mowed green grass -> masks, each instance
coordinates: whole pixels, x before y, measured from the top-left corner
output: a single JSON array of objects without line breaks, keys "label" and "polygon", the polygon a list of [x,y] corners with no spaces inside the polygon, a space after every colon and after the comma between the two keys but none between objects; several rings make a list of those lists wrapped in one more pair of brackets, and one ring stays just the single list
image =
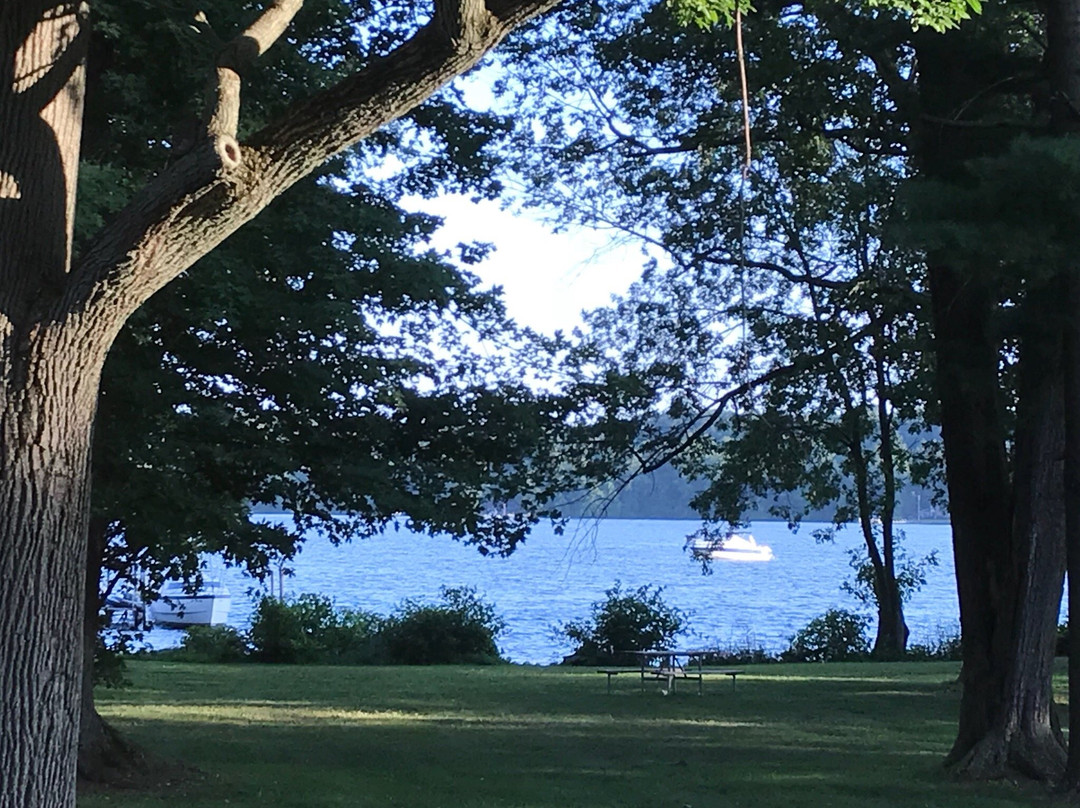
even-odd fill
[{"label": "mowed green grass", "polygon": [[356,806],[588,808],[694,808],[750,806],[1012,806],[1057,803],[1042,788],[1005,783],[981,785],[953,781],[940,765],[953,739],[958,697],[955,663],[779,665],[746,668],[734,690],[727,678],[707,681],[703,697],[691,686],[666,697],[651,683],[643,693],[635,676],[618,676],[607,696],[603,676],[591,671],[516,666],[367,668],[248,665],[221,666],[142,661],[131,664],[132,689],[99,692],[100,711],[137,744],[194,767],[188,775],[147,791],[91,791],[80,795],[80,808],[104,806],[253,806],[295,807]]}]

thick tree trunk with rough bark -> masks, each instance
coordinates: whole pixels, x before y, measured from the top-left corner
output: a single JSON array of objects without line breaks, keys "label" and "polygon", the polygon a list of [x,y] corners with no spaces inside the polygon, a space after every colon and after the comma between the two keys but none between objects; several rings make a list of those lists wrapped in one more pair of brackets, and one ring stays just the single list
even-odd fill
[{"label": "thick tree trunk with rough bark", "polygon": [[1005,433],[997,378],[999,347],[992,328],[995,300],[975,276],[944,267],[933,267],[932,276],[939,383],[963,641],[962,699],[957,739],[948,759],[956,771],[978,778],[994,778],[1016,772],[1042,780],[1055,780],[1063,771],[1064,751],[1053,710],[1051,678],[1056,618],[1060,603],[1063,561],[1063,410],[1060,357],[1051,334],[1030,333],[1022,349],[1024,366],[1020,392],[1021,402],[1012,479],[1008,473],[1005,454]]},{"label": "thick tree trunk with rough bark", "polygon": [[82,43],[85,36],[85,10],[74,4],[63,6],[30,2],[6,6],[0,16],[0,273],[0,582],[0,808],[67,806],[74,802],[74,749],[77,739],[81,660],[80,626],[88,488],[89,447],[100,370],[110,336],[107,328],[94,334],[95,316],[58,305],[69,264],[83,96]]},{"label": "thick tree trunk with rough bark", "polygon": [[[10,391],[0,413],[2,472],[0,480],[0,577],[5,583],[0,593],[0,765],[5,778],[0,785],[0,807],[71,805],[74,782],[74,750],[78,735],[82,653],[80,635],[84,557],[85,516],[88,505],[88,452],[102,348],[82,354],[82,346],[45,338],[49,351],[33,343],[26,358],[28,380],[11,402]],[[2,371],[10,376],[15,369],[6,364]]]},{"label": "thick tree trunk with rough bark", "polygon": [[[1064,490],[1063,486],[1064,410],[1061,346],[1057,318],[1051,317],[1027,330],[1021,352],[1020,399],[1013,468],[1012,554],[999,579],[1000,590],[994,593],[997,645],[993,650],[996,668],[1003,674],[999,706],[990,730],[971,747],[958,762],[958,767],[974,777],[987,778],[1013,771],[1041,780],[1056,781],[1064,771],[1065,749],[1054,710],[1051,679],[1064,567]],[[1055,285],[1054,289],[1030,293],[1026,304],[1038,312],[1063,292]]]},{"label": "thick tree trunk with rough bark", "polygon": [[[1007,452],[1009,433],[998,375],[1004,342],[996,321],[999,305],[992,268],[958,266],[931,254],[929,272],[935,336],[935,353],[963,642],[962,696],[957,737],[948,759],[956,772],[983,779],[1018,773],[1044,780],[1055,780],[1062,772],[1064,754],[1053,711],[1050,672],[1063,563],[1063,396],[1059,345],[1046,330],[1031,327],[1032,315],[1022,336],[1023,374],[1012,464]],[[968,160],[998,152],[1004,145],[1002,133],[991,128],[949,126],[957,111],[995,80],[985,70],[1000,54],[987,54],[987,62],[974,59],[966,49],[929,35],[919,40],[918,108],[908,111],[917,128],[917,165],[924,178],[947,182],[962,181]]]},{"label": "thick tree trunk with rough bark", "polygon": [[0,808],[71,808],[74,804],[82,677],[83,617],[91,433],[101,368],[115,334],[145,300],[257,214],[271,200],[329,158],[422,102],[448,81],[473,66],[514,27],[557,3],[553,0],[434,0],[432,18],[401,46],[330,89],[309,96],[243,144],[237,140],[241,75],[284,31],[303,0],[271,0],[251,27],[222,49],[213,67],[217,91],[201,143],[167,168],[100,232],[77,261],[71,261],[71,240],[83,98],[82,50],[86,37],[87,4],[24,0],[0,5],[0,561]]},{"label": "thick tree trunk with rough bark", "polygon": [[[1070,626],[1080,626],[1080,266],[1062,267],[1060,282],[1065,291],[1057,301],[1062,308],[1059,321],[1062,345],[1065,425],[1064,475],[1065,497],[1065,536],[1069,594],[1068,613]],[[1047,61],[1050,87],[1052,131],[1055,135],[1077,137],[1080,133],[1080,0],[1048,0],[1044,6],[1047,37]],[[1071,630],[1069,649],[1069,739],[1080,739],[1080,633]],[[1069,742],[1064,785],[1074,793],[1080,790],[1080,742]]]},{"label": "thick tree trunk with rough bark", "polygon": [[962,690],[958,735],[948,759],[953,762],[961,760],[991,731],[1000,708],[1006,672],[1000,665],[1000,654],[1010,646],[998,613],[997,597],[1011,588],[1002,579],[1011,542],[1011,493],[1007,471],[997,378],[998,349],[990,328],[993,299],[979,283],[946,266],[931,266],[931,286],[934,308],[937,372],[961,620],[963,665],[961,676]]}]

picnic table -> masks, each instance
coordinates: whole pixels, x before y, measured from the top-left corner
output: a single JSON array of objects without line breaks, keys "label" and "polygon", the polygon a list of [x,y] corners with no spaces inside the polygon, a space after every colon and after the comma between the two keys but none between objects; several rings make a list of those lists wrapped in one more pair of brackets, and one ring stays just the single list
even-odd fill
[{"label": "picnic table", "polygon": [[666,694],[675,690],[676,682],[684,680],[697,682],[699,695],[703,694],[703,680],[706,675],[725,675],[731,678],[733,689],[738,675],[742,672],[737,669],[712,669],[703,667],[704,660],[710,652],[706,650],[688,649],[684,650],[671,649],[651,651],[632,651],[618,652],[637,657],[640,663],[639,668],[603,668],[598,671],[607,675],[607,692],[611,693],[611,678],[622,673],[639,673],[642,691],[647,681],[659,681],[665,684],[661,691]]}]

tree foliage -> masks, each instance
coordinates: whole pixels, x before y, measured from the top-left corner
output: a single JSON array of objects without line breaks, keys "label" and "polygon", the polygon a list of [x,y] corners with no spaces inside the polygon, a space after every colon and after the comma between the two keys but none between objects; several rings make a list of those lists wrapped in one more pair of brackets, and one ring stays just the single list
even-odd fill
[{"label": "tree foliage", "polygon": [[[408,192],[489,188],[484,142],[500,127],[491,117],[468,111],[449,94],[435,99],[356,152],[332,163],[288,192],[252,224],[137,313],[118,340],[105,371],[95,452],[96,506],[117,558],[168,561],[176,551],[179,568],[191,572],[195,550],[225,549],[229,557],[260,571],[270,556],[289,554],[297,535],[247,519],[251,502],[270,503],[293,514],[297,533],[316,526],[336,539],[377,530],[394,514],[409,514],[415,527],[464,536],[506,553],[538,511],[537,489],[511,467],[529,454],[544,455],[536,441],[554,406],[524,388],[505,363],[476,351],[475,340],[515,340],[500,304],[491,293],[480,292],[466,265],[484,255],[484,245],[461,245],[457,256],[436,254],[424,245],[438,221],[403,211],[391,200]],[[181,16],[138,33],[126,7],[104,6],[92,53],[91,108],[134,123],[106,137],[107,120],[88,120],[83,162],[91,176],[144,180],[175,146],[144,147],[162,129],[197,114],[191,64],[158,64],[150,74],[138,70],[140,52],[175,52],[176,39],[188,38]],[[359,52],[345,44],[374,10],[328,2],[310,9],[292,33],[296,40],[244,96],[252,124],[271,117],[290,92],[330,82],[405,34],[408,17],[405,7],[389,5],[378,13],[389,18],[379,41],[361,42]],[[82,194],[78,233],[88,233],[116,207],[117,185]],[[403,168],[374,182],[359,171],[393,153]],[[487,506],[522,496],[514,517],[503,518]],[[218,24],[235,25],[232,8],[202,7]],[[424,154],[409,146],[420,139],[431,144]]]},{"label": "tree foliage", "polygon": [[[958,770],[980,778],[1022,774],[1057,781],[1065,770],[1062,737],[1055,724],[1051,683],[1054,618],[1058,610],[1067,528],[1073,559],[1080,559],[1080,518],[1064,490],[1080,486],[1080,433],[1072,419],[1078,403],[1076,310],[1080,303],[1072,267],[1055,263],[1073,241],[1061,224],[1075,219],[1072,199],[1040,209],[1071,177],[1071,136],[1080,127],[1075,4],[1058,1],[1037,6],[1002,2],[975,7],[982,14],[947,37],[916,29],[901,15],[842,4],[762,5],[744,19],[752,130],[760,160],[777,159],[777,176],[801,179],[793,188],[829,173],[842,149],[887,158],[880,166],[899,169],[900,200],[885,236],[899,223],[926,275],[911,288],[927,303],[923,322],[933,321],[936,400],[929,414],[942,422],[964,639],[964,686],[957,740],[948,759]],[[703,95],[731,87],[735,61],[727,31],[669,33],[651,5],[635,4],[603,28],[602,42],[623,25],[637,26],[642,44],[667,39],[669,51],[655,48],[628,73],[673,133],[663,138],[644,105],[621,105],[619,93],[596,71],[560,68],[556,78],[579,87],[563,94],[572,119],[592,116],[595,125],[566,125],[556,116],[539,131],[581,143],[581,153],[614,165],[622,148],[637,157],[678,164],[679,159],[714,155],[719,146],[736,144],[739,107],[734,93],[703,123],[680,113],[696,109],[684,87]],[[743,195],[705,193],[695,173],[683,169],[678,179],[710,206],[733,207]],[[645,208],[638,233],[657,240],[653,224],[679,205]],[[702,67],[668,68],[668,54],[685,43]],[[665,93],[642,76],[658,76],[683,101],[679,109],[664,108]],[[888,411],[878,406],[879,456],[886,466]],[[562,42],[560,53],[604,56],[606,50]],[[1074,747],[1071,783],[1080,782],[1080,747]],[[585,200],[604,186],[581,182]],[[923,6],[891,4],[917,16]],[[571,203],[587,217],[597,205]],[[620,61],[612,58],[603,67],[619,75]],[[758,230],[753,218],[742,217],[751,236]],[[726,177],[737,178],[734,160],[727,161]],[[729,231],[727,249],[744,242]],[[800,157],[781,169],[784,152]],[[835,183],[820,182],[823,201]],[[827,144],[814,160],[813,143]],[[634,173],[619,165],[620,178]]]},{"label": "tree foliage", "polygon": [[590,616],[578,621],[570,621],[560,628],[561,633],[575,644],[575,649],[567,659],[575,664],[601,665],[610,664],[633,664],[638,661],[630,652],[668,649],[685,627],[686,617],[683,612],[667,603],[662,596],[662,587],[643,585],[634,590],[625,590],[617,583],[605,592],[605,600],[593,603]]},{"label": "tree foliage", "polygon": [[[707,519],[737,524],[761,506],[795,524],[809,512],[825,509],[836,526],[854,521],[863,535],[880,605],[878,649],[889,656],[902,653],[906,636],[898,587],[892,526],[900,490],[913,475],[933,470],[924,445],[933,412],[923,269],[919,253],[897,240],[898,190],[910,175],[904,137],[894,120],[887,84],[852,38],[872,34],[867,25],[847,12],[795,15],[785,8],[764,7],[743,22],[752,47],[751,114],[756,147],[753,171],[742,170],[742,114],[732,34],[683,28],[660,3],[622,2],[598,26],[589,7],[561,12],[571,34],[535,35],[520,43],[513,55],[539,74],[547,93],[515,96],[515,107],[532,113],[520,126],[515,169],[525,180],[520,192],[526,204],[554,207],[560,220],[612,229],[643,247],[643,280],[607,308],[588,313],[588,327],[569,354],[582,384],[592,384],[611,445],[620,445],[627,474],[674,464],[685,476],[704,483],[693,504]],[[876,37],[911,36],[910,26],[886,19]]]},{"label": "tree foliage", "polygon": [[[909,18],[915,27],[926,26],[938,32],[943,32],[957,26],[964,20],[971,19],[972,13],[979,14],[982,10],[982,0],[868,0],[866,6],[870,9],[888,9],[897,11]],[[722,22],[730,26],[734,24],[737,8],[741,13],[753,12],[755,7],[747,0],[668,0],[678,20],[684,24],[694,24],[704,28],[710,28]]]}]

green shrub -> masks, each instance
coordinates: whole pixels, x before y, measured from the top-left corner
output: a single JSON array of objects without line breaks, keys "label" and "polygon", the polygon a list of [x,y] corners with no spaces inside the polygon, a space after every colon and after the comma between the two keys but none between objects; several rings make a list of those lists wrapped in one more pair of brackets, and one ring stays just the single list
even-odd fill
[{"label": "green shrub", "polygon": [[332,601],[323,595],[303,594],[291,601],[267,596],[262,598],[257,605],[248,636],[252,656],[259,661],[283,663],[333,663],[374,662],[374,638],[380,627],[381,619],[368,613],[336,610]]},{"label": "green shrub", "polygon": [[933,660],[958,661],[962,659],[961,636],[955,631],[947,631],[939,629],[937,637],[924,643],[910,644],[906,651],[904,659],[912,661],[928,661]]},{"label": "green shrub", "polygon": [[177,657],[189,661],[215,663],[227,663],[241,661],[247,657],[248,647],[242,634],[233,627],[225,625],[196,625],[187,628]]},{"label": "green shrub", "polygon": [[327,625],[322,634],[320,661],[331,664],[384,664],[386,660],[385,644],[382,634],[385,618],[370,612],[344,609],[338,612],[336,625]]},{"label": "green shrub", "polygon": [[618,581],[614,586],[605,592],[605,600],[593,603],[591,615],[587,619],[565,623],[559,631],[577,645],[572,654],[564,659],[564,664],[598,665],[621,664],[635,664],[636,660],[632,655],[624,652],[669,649],[674,639],[683,629],[686,614],[664,602],[661,587],[642,586],[630,592],[623,592]]},{"label": "green shrub", "polygon": [[[297,663],[314,661],[314,645],[310,636],[310,626],[307,632],[301,622],[300,610],[283,598],[264,596],[259,601],[254,612],[248,635],[252,656],[259,661],[277,663]],[[304,596],[313,599],[318,596]]]},{"label": "green shrub", "polygon": [[477,596],[475,590],[467,587],[449,588],[443,587],[440,591],[442,602],[434,605],[407,600],[383,624],[380,638],[389,663],[414,665],[470,663],[492,663],[500,660],[495,639],[506,625],[492,607]]},{"label": "green shrub", "polygon": [[867,655],[870,648],[866,633],[870,621],[867,617],[842,609],[831,609],[821,616],[813,620],[791,638],[789,647],[781,657],[786,661],[811,662],[827,662],[860,659]]}]

